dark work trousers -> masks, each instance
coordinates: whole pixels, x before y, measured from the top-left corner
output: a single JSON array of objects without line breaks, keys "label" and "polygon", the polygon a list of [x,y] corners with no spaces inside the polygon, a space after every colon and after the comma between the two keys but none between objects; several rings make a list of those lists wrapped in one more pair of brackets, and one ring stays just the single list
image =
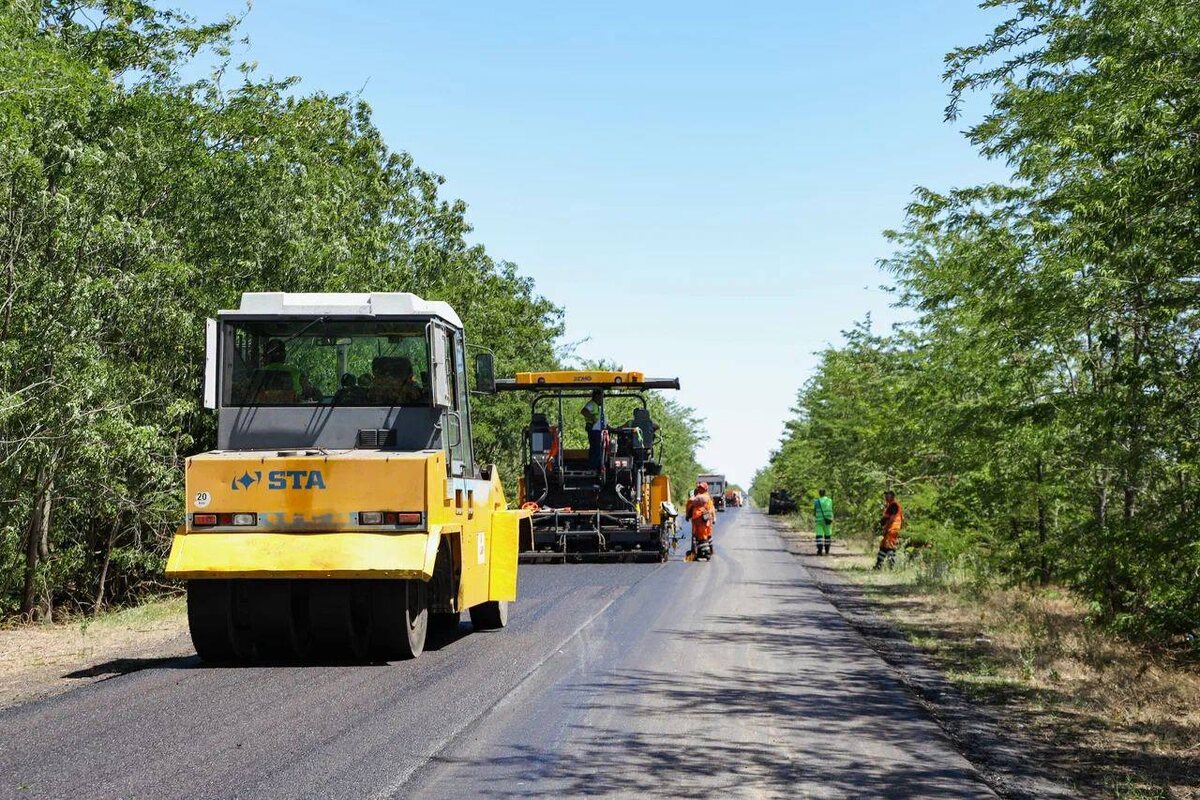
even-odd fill
[{"label": "dark work trousers", "polygon": [[881,546],[878,553],[876,563],[874,567],[875,571],[881,569],[886,561],[889,568],[894,568],[896,560],[896,548],[892,547],[885,547]]},{"label": "dark work trousers", "polygon": [[599,472],[602,462],[603,457],[602,446],[602,431],[589,428],[587,432],[589,445],[589,464],[591,468]]}]

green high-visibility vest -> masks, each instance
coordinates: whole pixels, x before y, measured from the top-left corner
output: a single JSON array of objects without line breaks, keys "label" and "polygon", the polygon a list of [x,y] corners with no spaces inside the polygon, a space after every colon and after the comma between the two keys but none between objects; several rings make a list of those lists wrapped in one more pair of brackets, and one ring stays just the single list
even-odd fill
[{"label": "green high-visibility vest", "polygon": [[604,430],[606,426],[606,422],[603,404],[590,399],[584,407],[584,411],[593,420],[586,426],[591,430]]},{"label": "green high-visibility vest", "polygon": [[291,379],[293,390],[299,398],[302,393],[302,386],[301,371],[297,366],[286,363],[265,364],[261,369],[264,371],[279,371],[288,373]]},{"label": "green high-visibility vest", "polygon": [[834,516],[832,499],[827,496],[817,498],[814,504],[814,510],[815,524],[818,531],[825,532],[829,530]]}]

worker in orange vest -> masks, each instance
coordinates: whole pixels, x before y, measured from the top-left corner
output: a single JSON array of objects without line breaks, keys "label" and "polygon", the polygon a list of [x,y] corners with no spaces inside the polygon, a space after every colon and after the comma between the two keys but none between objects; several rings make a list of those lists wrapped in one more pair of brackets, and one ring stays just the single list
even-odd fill
[{"label": "worker in orange vest", "polygon": [[893,491],[888,490],[884,494],[884,505],[881,516],[880,525],[882,537],[876,563],[874,569],[879,571],[886,560],[889,567],[895,567],[895,556],[900,534],[904,520],[903,511]]},{"label": "worker in orange vest", "polygon": [[685,518],[691,522],[692,529],[693,553],[698,542],[710,541],[712,537],[716,515],[716,511],[714,503],[708,492],[709,488],[707,482],[702,481],[697,484],[696,489],[692,496],[688,501],[685,512]]}]

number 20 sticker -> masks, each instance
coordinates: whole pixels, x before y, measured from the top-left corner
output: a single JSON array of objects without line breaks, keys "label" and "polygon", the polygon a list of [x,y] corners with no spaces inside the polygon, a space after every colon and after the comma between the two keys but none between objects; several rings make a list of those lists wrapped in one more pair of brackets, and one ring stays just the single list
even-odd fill
[{"label": "number 20 sticker", "polygon": [[205,508],[211,503],[211,495],[206,491],[201,491],[196,493],[194,504],[197,508]]}]

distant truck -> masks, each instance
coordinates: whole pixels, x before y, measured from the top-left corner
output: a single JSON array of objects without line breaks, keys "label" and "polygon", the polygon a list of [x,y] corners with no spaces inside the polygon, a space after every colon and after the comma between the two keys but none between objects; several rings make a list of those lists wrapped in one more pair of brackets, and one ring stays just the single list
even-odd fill
[{"label": "distant truck", "polygon": [[743,504],[742,494],[739,490],[731,489],[726,491],[724,496],[727,507],[741,507]]},{"label": "distant truck", "polygon": [[707,474],[698,476],[697,483],[704,482],[708,484],[708,491],[713,500],[715,508],[719,511],[724,511],[726,506],[725,492],[726,488],[726,477],[722,474]]},{"label": "distant truck", "polygon": [[797,510],[797,504],[786,489],[775,489],[770,492],[768,507],[768,514],[773,515],[792,513]]}]

